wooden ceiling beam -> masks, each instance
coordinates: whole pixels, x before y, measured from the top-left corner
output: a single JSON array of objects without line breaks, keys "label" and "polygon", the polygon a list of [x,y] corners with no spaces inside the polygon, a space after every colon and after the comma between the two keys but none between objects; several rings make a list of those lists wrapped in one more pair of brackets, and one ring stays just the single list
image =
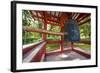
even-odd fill
[{"label": "wooden ceiling beam", "polygon": [[[39,18],[43,20],[44,18],[45,17],[41,17],[33,15],[31,16],[34,18],[40,19]],[[59,20],[49,19],[47,19],[47,21],[51,21],[54,22],[59,23]]]},{"label": "wooden ceiling beam", "polygon": [[43,12],[44,11],[38,11],[39,14],[40,12],[41,17],[44,17]]},{"label": "wooden ceiling beam", "polygon": [[86,15],[83,13],[81,13],[77,18],[76,20],[78,21],[83,15]]},{"label": "wooden ceiling beam", "polygon": [[[57,26],[61,26],[58,21],[60,20],[57,21],[48,19],[49,20],[46,19],[47,24],[56,25]],[[38,17],[32,14],[31,10],[30,12],[31,14],[33,19],[35,19],[35,17],[41,19],[42,19],[42,20],[44,24],[44,17],[39,17],[38,15]],[[43,14],[43,16],[44,16],[44,15]]]},{"label": "wooden ceiling beam", "polygon": [[59,23],[49,22],[46,23],[49,24],[62,27]]},{"label": "wooden ceiling beam", "polygon": [[90,19],[87,20],[81,23],[79,23],[79,26],[84,24],[92,20]]},{"label": "wooden ceiling beam", "polygon": [[[36,12],[36,16],[39,17],[38,14],[38,12]],[[41,21],[39,19],[38,17],[38,21]]]},{"label": "wooden ceiling beam", "polygon": [[70,14],[63,13],[60,18],[60,23],[62,26],[63,28],[66,21],[67,21],[69,17],[67,16]]},{"label": "wooden ceiling beam", "polygon": [[79,22],[89,16],[91,15],[89,14],[85,14],[78,19],[76,20]]},{"label": "wooden ceiling beam", "polygon": [[91,21],[91,20],[90,16],[89,16],[85,18],[79,22],[79,25],[81,25],[87,22]]},{"label": "wooden ceiling beam", "polygon": [[[49,13],[46,13],[48,17],[59,18],[58,16],[52,15],[52,13],[48,14]],[[50,12],[51,12],[51,11],[50,10]]]},{"label": "wooden ceiling beam", "polygon": [[75,18],[77,14],[78,13],[73,13],[72,18],[72,19],[76,19]]},{"label": "wooden ceiling beam", "polygon": [[79,16],[80,14],[78,12],[74,19],[76,20]]}]

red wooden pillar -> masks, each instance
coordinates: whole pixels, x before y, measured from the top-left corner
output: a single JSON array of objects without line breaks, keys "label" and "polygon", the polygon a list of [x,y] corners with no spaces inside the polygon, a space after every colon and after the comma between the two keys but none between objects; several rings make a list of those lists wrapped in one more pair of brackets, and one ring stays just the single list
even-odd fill
[{"label": "red wooden pillar", "polygon": [[[62,25],[61,28],[61,32],[64,32],[64,28],[65,18],[67,22],[68,18],[68,16],[70,16],[65,13],[63,13],[62,17],[60,19],[60,24]],[[61,42],[62,40],[61,45],[61,53],[63,53],[64,49],[64,36],[61,36]]]},{"label": "red wooden pillar", "polygon": [[75,43],[71,42],[71,50],[75,49],[74,48],[74,44]]},{"label": "red wooden pillar", "polygon": [[[47,30],[47,25],[46,16],[45,12],[43,12],[44,20],[43,24],[44,22],[43,29],[46,30]],[[46,34],[44,32],[42,35],[42,40],[46,41],[47,37],[46,39]],[[43,48],[44,48],[44,59],[46,55],[46,43]]]},{"label": "red wooden pillar", "polygon": [[[46,14],[47,13],[43,12],[44,18],[44,22],[43,29],[46,30],[47,30],[47,23],[46,18]],[[41,39],[46,40],[46,34],[43,34],[43,38]]]},{"label": "red wooden pillar", "polygon": [[[42,35],[42,40],[46,40],[46,34],[44,32]],[[42,29],[47,30],[47,25],[45,21],[43,26],[45,27]]]},{"label": "red wooden pillar", "polygon": [[[61,36],[61,53],[63,53],[64,49],[64,36]],[[65,31],[64,30],[61,26],[61,32]]]}]

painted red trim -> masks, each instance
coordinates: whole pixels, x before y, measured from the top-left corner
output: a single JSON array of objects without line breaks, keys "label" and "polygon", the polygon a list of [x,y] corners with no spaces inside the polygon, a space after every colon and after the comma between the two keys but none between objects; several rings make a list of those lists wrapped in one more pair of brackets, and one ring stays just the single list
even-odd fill
[{"label": "painted red trim", "polygon": [[39,45],[45,41],[38,43],[38,44],[27,47],[22,50],[24,56],[24,54],[25,54]]},{"label": "painted red trim", "polygon": [[84,51],[73,48],[75,49],[72,50],[80,54],[81,55],[85,56],[87,58],[91,58],[91,54],[88,53]]},{"label": "painted red trim", "polygon": [[31,62],[40,62],[42,57],[45,53],[45,47],[46,43],[42,48],[41,46],[41,49],[34,58],[32,58]]},{"label": "painted red trim", "polygon": [[[79,50],[74,48],[73,50],[71,49],[63,50],[63,52],[74,51],[87,58],[91,58],[91,55],[88,53],[84,51]],[[53,54],[57,54],[61,53],[61,51],[58,51],[54,52],[46,53],[46,56],[53,55]]]}]

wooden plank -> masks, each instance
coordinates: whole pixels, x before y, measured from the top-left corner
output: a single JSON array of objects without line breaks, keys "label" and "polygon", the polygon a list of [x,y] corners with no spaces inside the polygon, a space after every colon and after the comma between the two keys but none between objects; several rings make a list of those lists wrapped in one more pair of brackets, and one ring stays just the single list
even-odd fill
[{"label": "wooden plank", "polygon": [[29,44],[23,45],[23,49],[30,47],[30,46],[34,46],[42,42],[44,42],[43,39],[42,41]]},{"label": "wooden plank", "polygon": [[38,53],[41,49],[46,43],[47,42],[45,42],[41,44],[34,49],[30,51],[30,52],[23,60],[23,62],[30,62]]},{"label": "wooden plank", "polygon": [[77,23],[80,25],[81,25],[91,20],[91,18],[89,14],[88,16],[83,18],[82,20]]},{"label": "wooden plank", "polygon": [[35,28],[26,26],[23,26],[23,30],[25,31],[32,32],[36,32],[48,34],[54,35],[63,36],[65,34],[60,32],[59,33],[57,32],[53,32],[42,29]]},{"label": "wooden plank", "polygon": [[49,24],[62,27],[62,25],[58,23],[54,22],[52,22],[48,21],[47,24]]},{"label": "wooden plank", "polygon": [[[46,21],[47,22],[48,21],[52,21],[54,23],[59,23],[59,21],[54,19],[47,18]],[[32,15],[32,18],[36,18],[39,19],[37,20],[42,19],[42,20],[46,18],[43,17]]]},{"label": "wooden plank", "polygon": [[45,41],[39,41],[41,42],[30,43],[32,44],[23,45],[23,50],[22,48],[23,56],[25,54],[40,44],[44,42]]},{"label": "wooden plank", "polygon": [[92,20],[90,19],[88,19],[83,22],[79,23],[79,27],[80,26]]},{"label": "wooden plank", "polygon": [[46,43],[44,46],[42,46],[40,51],[32,58],[31,62],[39,62],[44,61],[46,54],[46,50],[45,52],[46,48],[45,50]]},{"label": "wooden plank", "polygon": [[83,13],[79,13],[79,15],[76,20],[79,21],[81,19],[79,18],[83,18],[85,14]]},{"label": "wooden plank", "polygon": [[79,22],[90,16],[90,14],[85,14],[77,20]]},{"label": "wooden plank", "polygon": [[[51,18],[46,18],[46,23],[49,24],[59,26],[63,26],[59,24],[59,20],[49,19]],[[31,14],[33,19],[36,19],[34,18],[45,20],[44,14],[42,17],[34,15],[33,15],[31,11],[30,12]],[[45,23],[44,21],[43,23]],[[56,25],[56,23],[57,23],[57,24]]]},{"label": "wooden plank", "polygon": [[76,14],[75,19],[77,19],[78,18],[80,14],[78,12],[77,15]]},{"label": "wooden plank", "polygon": [[79,48],[75,48],[72,50],[80,54],[81,55],[85,56],[87,58],[91,58],[91,54]]},{"label": "wooden plank", "polygon": [[59,24],[61,24],[61,27],[64,27],[65,22],[68,20],[69,16],[69,15],[65,13],[62,13],[61,17],[60,15],[60,19]]},{"label": "wooden plank", "polygon": [[47,16],[55,18],[60,18],[57,16],[52,14],[51,10],[49,15],[47,12],[46,15]]}]

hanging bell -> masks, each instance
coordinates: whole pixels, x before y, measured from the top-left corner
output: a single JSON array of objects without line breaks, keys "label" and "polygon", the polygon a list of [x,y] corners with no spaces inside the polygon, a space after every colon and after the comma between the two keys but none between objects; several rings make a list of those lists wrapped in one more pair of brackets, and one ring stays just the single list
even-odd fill
[{"label": "hanging bell", "polygon": [[80,41],[80,32],[79,27],[77,21],[73,19],[69,19],[66,23],[65,21],[64,28],[64,40],[66,41],[75,42]]}]

